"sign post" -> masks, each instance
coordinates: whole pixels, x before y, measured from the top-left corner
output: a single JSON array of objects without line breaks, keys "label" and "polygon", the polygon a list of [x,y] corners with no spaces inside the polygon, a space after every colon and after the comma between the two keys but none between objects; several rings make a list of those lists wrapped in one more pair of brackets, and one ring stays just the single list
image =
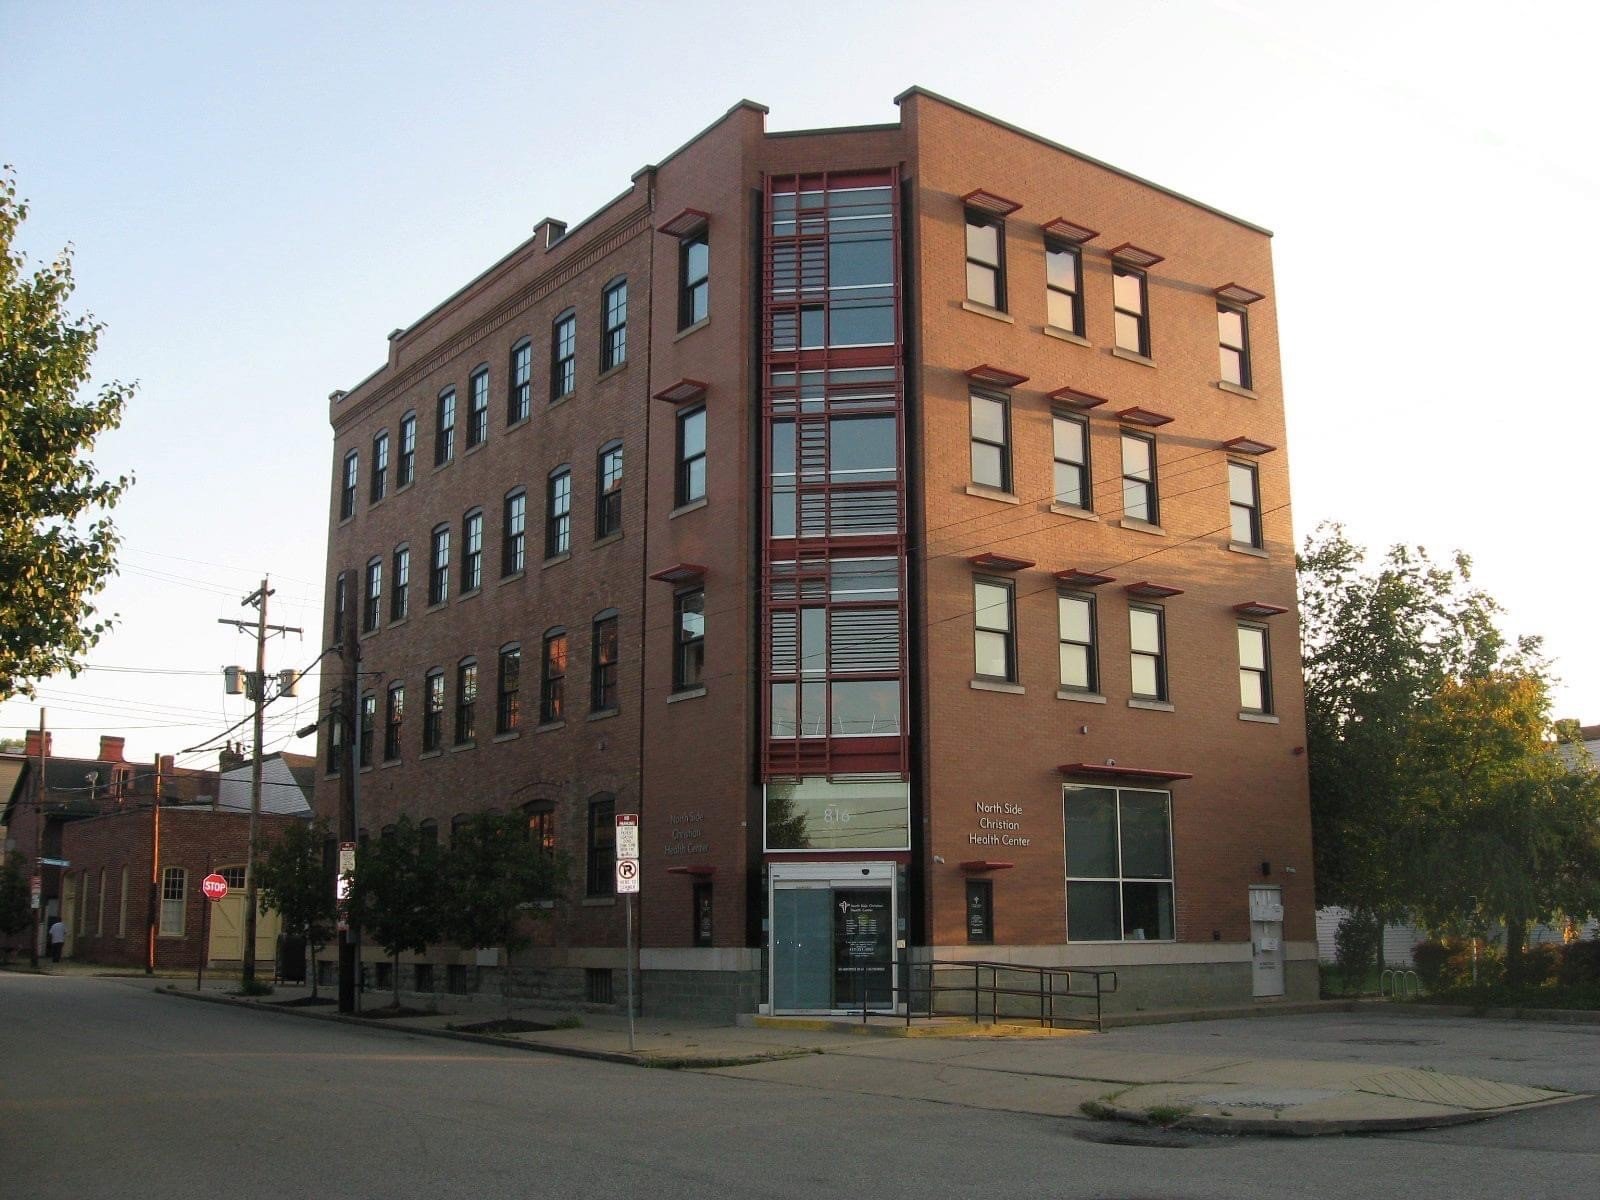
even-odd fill
[{"label": "sign post", "polygon": [[203,907],[202,935],[197,964],[197,975],[196,990],[201,991],[204,967],[209,951],[210,905],[228,896],[229,888],[224,876],[211,871],[202,881],[201,890],[208,903]]},{"label": "sign post", "polygon": [[627,1004],[630,1053],[635,1050],[633,913],[634,896],[640,892],[639,865],[639,819],[637,814],[617,814],[615,824],[616,892],[625,897]]}]

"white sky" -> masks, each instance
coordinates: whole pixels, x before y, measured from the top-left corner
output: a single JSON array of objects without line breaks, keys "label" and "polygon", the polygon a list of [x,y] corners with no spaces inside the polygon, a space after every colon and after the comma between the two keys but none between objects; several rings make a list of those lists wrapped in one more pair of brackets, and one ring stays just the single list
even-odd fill
[{"label": "white sky", "polygon": [[[139,481],[118,510],[124,570],[103,597],[122,624],[91,656],[100,669],[42,685],[58,754],[92,754],[98,733],[126,733],[130,757],[184,750],[246,716],[243,699],[222,697],[220,665],[251,662],[251,640],[219,624],[267,572],[277,588],[271,618],[309,631],[270,649],[269,668],[308,664],[318,653],[331,446],[325,398],[381,364],[388,331],[411,321],[524,238],[543,215],[579,220],[743,96],[770,105],[769,129],[895,121],[892,97],[914,82],[1273,229],[1297,536],[1332,518],[1374,549],[1399,540],[1474,556],[1477,581],[1505,605],[1508,632],[1542,634],[1560,676],[1556,713],[1600,722],[1600,640],[1595,639],[1597,386],[1578,364],[1591,349],[1600,263],[1595,47],[1600,11],[1588,4],[1167,2],[1015,3],[596,4],[226,5],[98,5],[0,0],[0,150],[33,208],[22,242],[36,260],[76,243],[76,306],[107,322],[96,374],[141,383],[123,429],[103,439],[95,458],[109,474],[132,468]],[[314,680],[273,710],[268,749],[314,717]],[[35,703],[0,704],[0,737],[37,723]]]}]

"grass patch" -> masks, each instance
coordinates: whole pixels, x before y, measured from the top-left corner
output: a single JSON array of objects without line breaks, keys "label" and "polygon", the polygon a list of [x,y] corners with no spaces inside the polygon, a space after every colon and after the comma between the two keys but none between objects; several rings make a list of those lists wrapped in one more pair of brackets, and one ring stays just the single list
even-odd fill
[{"label": "grass patch", "polygon": [[568,1014],[556,1020],[550,1028],[558,1030],[566,1030],[582,1028],[584,1023],[581,1017],[575,1014]]},{"label": "grass patch", "polygon": [[1361,979],[1353,984],[1336,964],[1319,963],[1320,998],[1325,999],[1353,998],[1378,994],[1380,989],[1381,970],[1376,967],[1371,967]]},{"label": "grass patch", "polygon": [[256,980],[248,982],[241,981],[239,989],[230,994],[238,996],[264,996],[271,995],[274,990],[272,985]]},{"label": "grass patch", "polygon": [[458,1031],[478,1033],[509,1034],[546,1031],[555,1027],[548,1024],[538,1023],[512,1018],[500,1018],[492,1020],[462,1025],[454,1025],[450,1027]]},{"label": "grass patch", "polygon": [[1144,1115],[1151,1123],[1165,1128],[1175,1124],[1187,1116],[1192,1110],[1189,1106],[1175,1105],[1155,1105],[1144,1109]]},{"label": "grass patch", "polygon": [[1095,1120],[1112,1120],[1115,1116],[1115,1109],[1101,1100],[1086,1100],[1079,1105],[1080,1111],[1084,1115]]}]

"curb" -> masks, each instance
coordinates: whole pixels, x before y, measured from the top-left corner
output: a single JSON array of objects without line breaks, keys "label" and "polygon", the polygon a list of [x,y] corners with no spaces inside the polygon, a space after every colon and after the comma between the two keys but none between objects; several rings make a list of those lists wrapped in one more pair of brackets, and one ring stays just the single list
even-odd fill
[{"label": "curb", "polygon": [[1406,1132],[1463,1125],[1482,1121],[1533,1105],[1510,1109],[1483,1111],[1472,1110],[1431,1116],[1295,1120],[1209,1116],[1186,1116],[1166,1126],[1158,1125],[1142,1111],[1107,1105],[1108,1112],[1105,1118],[1148,1127],[1214,1134],[1245,1134],[1287,1137],[1310,1137],[1389,1132]]},{"label": "curb", "polygon": [[1585,1025],[1600,1025],[1600,1011],[1581,1009],[1556,1009],[1513,1007],[1482,1008],[1469,1005],[1454,1005],[1434,1004],[1423,1001],[1409,1001],[1398,1004],[1387,1002],[1375,1010],[1395,1015],[1486,1019]]}]

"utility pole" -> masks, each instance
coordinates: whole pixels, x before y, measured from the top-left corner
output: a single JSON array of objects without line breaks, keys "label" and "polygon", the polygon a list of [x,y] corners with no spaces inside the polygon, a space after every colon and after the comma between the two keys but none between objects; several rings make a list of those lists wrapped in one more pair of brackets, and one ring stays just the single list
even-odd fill
[{"label": "utility pole", "polygon": [[[257,914],[256,876],[254,871],[262,787],[262,749],[266,695],[265,648],[268,633],[302,633],[298,627],[269,625],[267,621],[268,599],[272,593],[267,576],[263,578],[260,588],[242,600],[240,605],[257,607],[258,615],[253,628],[246,622],[221,618],[218,623],[229,624],[247,632],[253,632],[256,638],[256,664],[252,677],[254,706],[253,729],[254,738],[251,781],[251,802],[248,825],[248,846],[245,867],[245,906],[242,955],[242,986],[248,992],[255,980],[255,946]],[[203,958],[209,949],[202,945],[200,952]]]},{"label": "utility pole", "polygon": [[[339,834],[340,850],[356,846],[358,835],[357,799],[360,730],[359,687],[360,651],[353,586],[349,590],[339,637],[343,671],[338,709],[331,718],[341,723],[342,746],[340,784]],[[357,1006],[357,973],[360,969],[359,932],[351,918],[347,905],[340,924],[340,962],[338,1008],[341,1013],[355,1013]]]},{"label": "utility pole", "polygon": [[35,782],[35,838],[33,875],[40,883],[38,906],[34,911],[34,934],[30,949],[30,965],[37,970],[39,965],[40,935],[45,907],[42,882],[43,878],[42,850],[43,845],[45,786],[45,775],[47,759],[47,743],[46,710],[41,706],[39,717],[38,750],[37,772]]},{"label": "utility pole", "polygon": [[152,790],[151,869],[147,908],[146,955],[145,974],[152,975],[156,964],[156,945],[159,905],[160,812],[163,794],[162,764],[159,752],[154,758],[153,786]]}]

